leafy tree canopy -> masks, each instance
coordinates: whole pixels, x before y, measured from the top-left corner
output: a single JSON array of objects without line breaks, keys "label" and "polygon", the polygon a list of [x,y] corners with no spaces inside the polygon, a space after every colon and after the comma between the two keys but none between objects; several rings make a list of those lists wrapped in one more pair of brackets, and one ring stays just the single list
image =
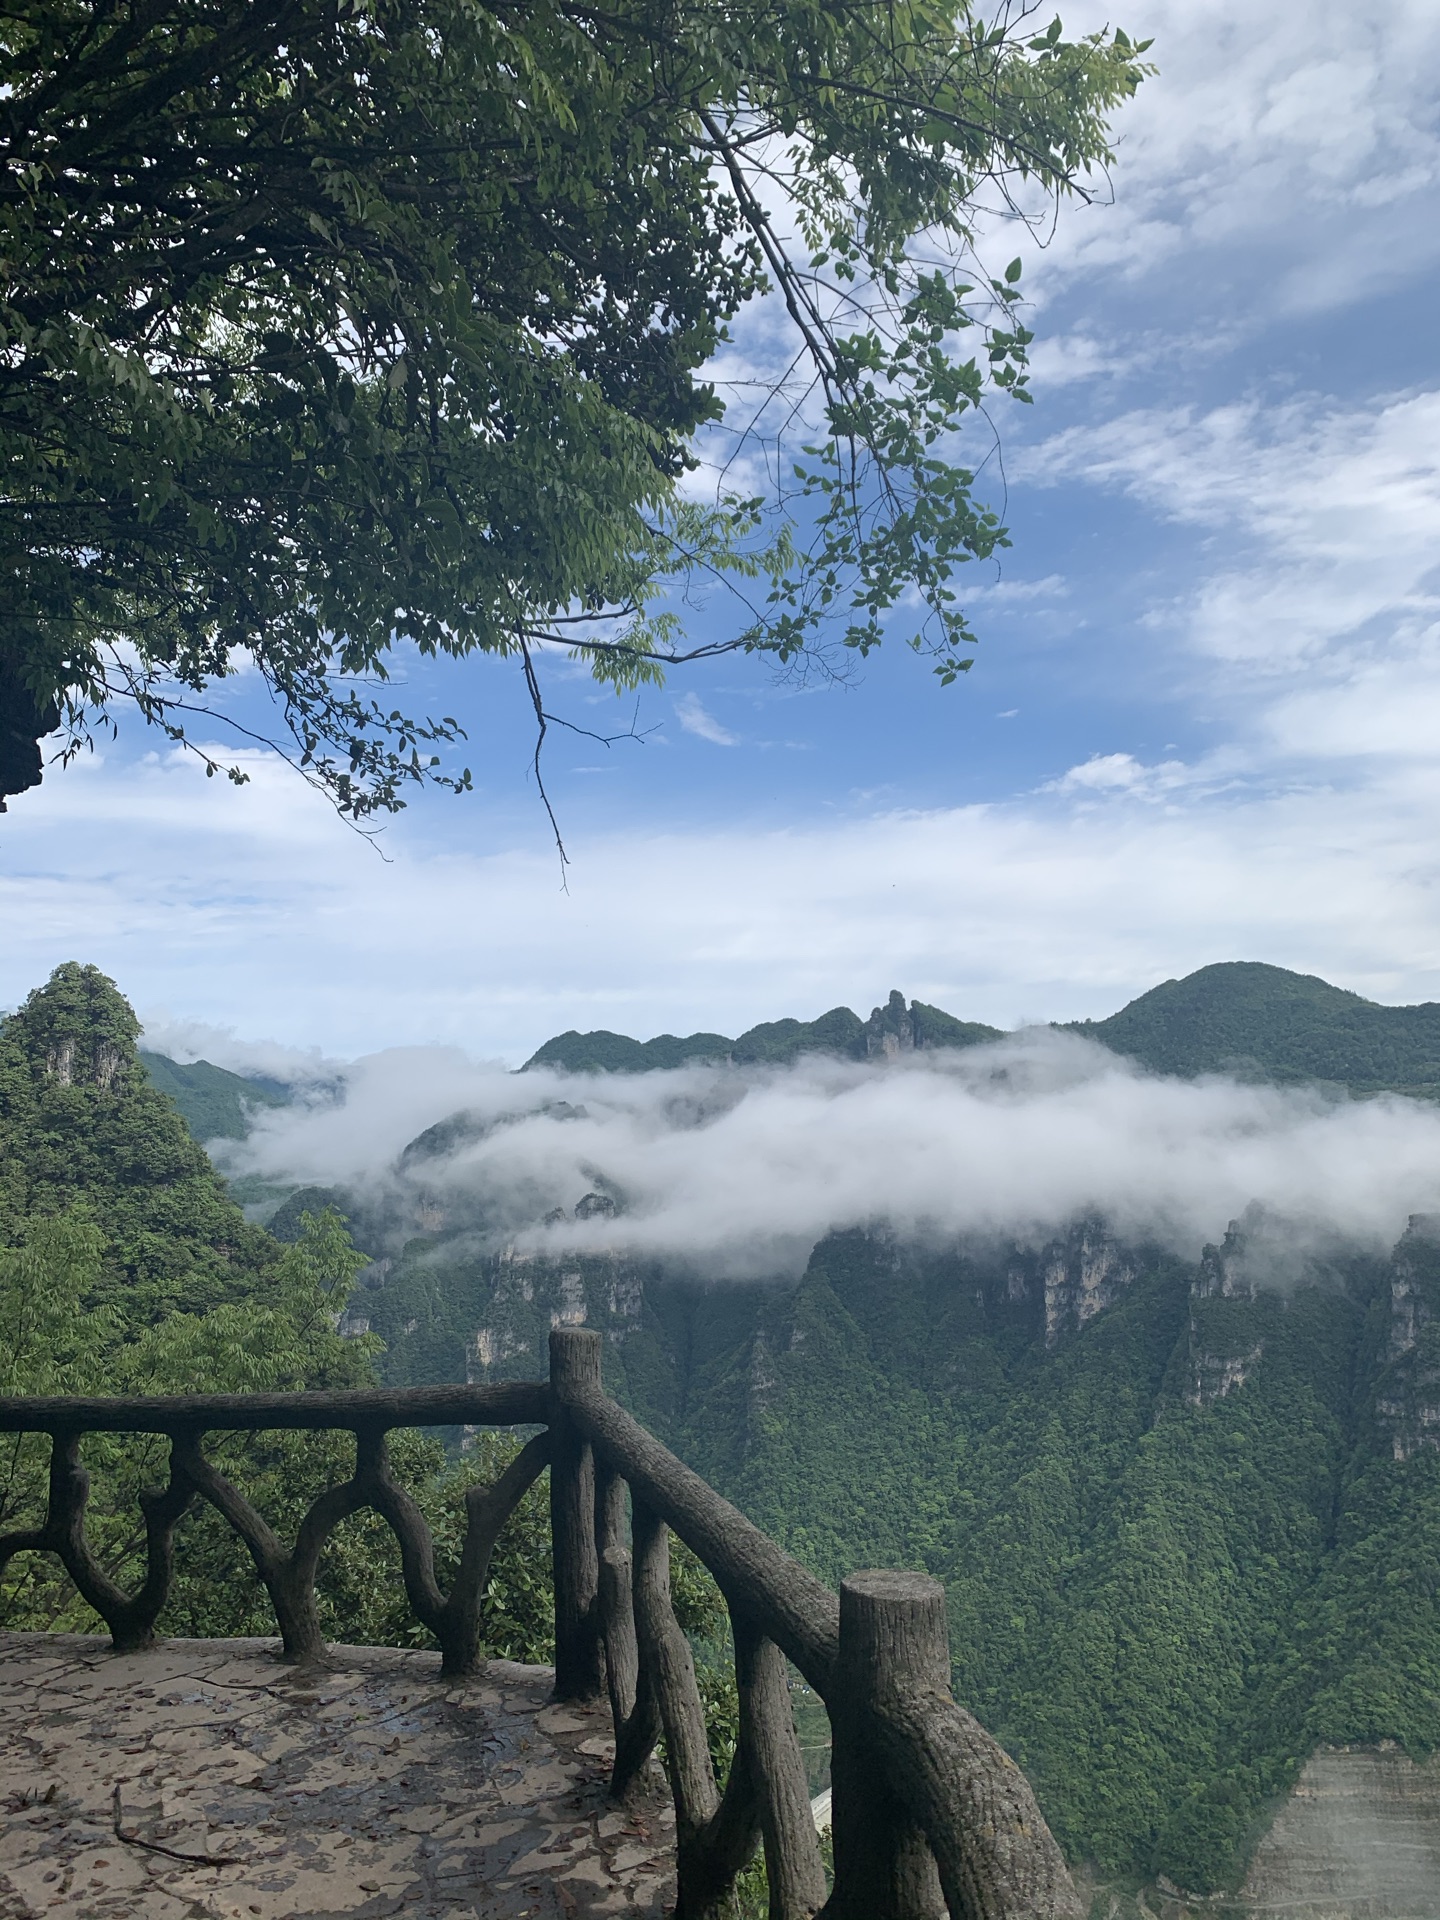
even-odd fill
[{"label": "leafy tree canopy", "polygon": [[66,1216],[79,1201],[102,1236],[105,1290],[136,1294],[144,1312],[202,1309],[247,1295],[280,1254],[275,1242],[245,1220],[219,1176],[167,1097],[153,1088],[138,1059],[136,1016],[113,982],[93,965],[65,963],[0,1026],[0,1248],[23,1242],[33,1222]]},{"label": "leafy tree canopy", "polygon": [[[1015,6],[988,20],[966,0],[622,0],[601,9],[573,0],[17,0],[0,23],[0,570],[0,797],[37,783],[40,736],[63,723],[71,752],[126,699],[181,742],[212,685],[253,659],[283,714],[292,758],[352,817],[398,807],[410,782],[470,780],[440,749],[460,734],[454,720],[405,718],[382,691],[397,641],[437,654],[516,657],[545,728],[533,651],[562,645],[622,690],[708,650],[762,650],[785,662],[876,644],[902,594],[919,589],[914,642],[948,680],[969,664],[969,632],[949,584],[956,562],[990,553],[1006,536],[950,453],[951,429],[995,387],[1024,397],[1026,330],[1017,317],[1019,262],[997,279],[976,269],[972,226],[982,205],[1038,218],[1108,160],[1107,116],[1148,70],[1121,31],[1071,41]],[[704,507],[680,483],[725,407],[701,373],[740,308],[767,287],[782,297],[814,403],[794,391],[725,423],[787,475],[763,501],[720,492]],[[664,596],[690,574],[734,580],[743,610],[734,633],[689,649]]]}]

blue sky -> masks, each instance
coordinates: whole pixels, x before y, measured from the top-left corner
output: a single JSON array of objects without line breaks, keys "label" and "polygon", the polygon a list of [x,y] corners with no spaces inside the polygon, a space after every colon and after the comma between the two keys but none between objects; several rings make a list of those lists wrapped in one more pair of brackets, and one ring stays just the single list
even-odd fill
[{"label": "blue sky", "polygon": [[[1422,0],[1355,5],[1140,0],[1117,16],[1162,68],[1121,117],[1113,204],[1070,209],[1048,249],[1023,248],[1037,334],[1033,409],[999,409],[1014,546],[999,567],[978,568],[968,604],[981,641],[974,672],[944,693],[909,654],[873,659],[850,688],[785,688],[753,662],[721,661],[642,701],[643,746],[556,741],[548,773],[573,860],[565,893],[528,773],[524,699],[511,673],[486,665],[416,674],[411,702],[433,696],[469,727],[478,793],[423,800],[385,832],[383,860],[282,769],[260,757],[243,792],[204,779],[138,728],[14,804],[0,825],[0,1004],[12,1004],[67,957],[104,965],[171,1044],[236,1059],[262,1039],[339,1054],[439,1042],[514,1061],[561,1027],[721,1031],[846,1002],[864,1012],[891,987],[997,1024],[1105,1013],[1156,981],[1222,958],[1252,958],[1316,972],[1387,1002],[1440,997],[1440,598],[1440,302],[1440,12]],[[577,715],[613,716],[559,675],[555,691]],[[1101,23],[1066,10],[1067,29]]]}]

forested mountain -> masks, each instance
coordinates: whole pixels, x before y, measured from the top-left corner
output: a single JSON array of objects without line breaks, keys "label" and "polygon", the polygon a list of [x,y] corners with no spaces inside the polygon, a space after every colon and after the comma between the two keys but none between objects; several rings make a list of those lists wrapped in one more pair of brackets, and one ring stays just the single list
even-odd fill
[{"label": "forested mountain", "polygon": [[28,1221],[64,1217],[77,1203],[103,1238],[105,1283],[147,1303],[145,1311],[198,1310],[247,1296],[279,1255],[274,1241],[244,1220],[210,1161],[182,1123],[171,1100],[153,1087],[137,1061],[138,1024],[126,1001],[98,969],[70,964],[57,969],[50,983],[0,1026],[0,1244],[15,1244]]},{"label": "forested mountain", "polygon": [[202,1143],[214,1139],[243,1139],[250,1130],[255,1110],[287,1104],[292,1094],[287,1084],[265,1076],[242,1076],[200,1060],[184,1065],[160,1053],[141,1049],[138,1056],[151,1085],[167,1096],[184,1119],[193,1138]]},{"label": "forested mountain", "polygon": [[646,1072],[698,1062],[724,1061],[737,1065],[784,1065],[806,1053],[827,1053],[846,1058],[880,1057],[917,1048],[959,1047],[1001,1037],[999,1029],[958,1019],[939,1009],[914,1001],[908,1006],[899,991],[892,991],[885,1007],[875,1008],[867,1022],[843,1005],[807,1023],[789,1017],[755,1026],[734,1039],[707,1031],[682,1038],[666,1034],[644,1042],[604,1030],[582,1033],[570,1030],[549,1040],[526,1061],[524,1070],[545,1066],[571,1072]]},{"label": "forested mountain", "polygon": [[1210,966],[1152,989],[1104,1021],[1074,1023],[1073,1029],[1159,1072],[1183,1075],[1224,1072],[1277,1080],[1336,1082],[1360,1093],[1391,1089],[1432,1097],[1440,1093],[1440,1002],[1398,1007],[1382,1006],[1314,977],[1259,963],[1236,962]]},{"label": "forested mountain", "polygon": [[930,1255],[882,1233],[835,1235],[818,1245],[800,1282],[700,1284],[621,1259],[479,1255],[467,1231],[423,1233],[363,1277],[351,1314],[388,1343],[382,1367],[392,1381],[539,1376],[551,1323],[584,1321],[605,1331],[608,1385],[687,1460],[799,1557],[832,1582],[858,1565],[926,1566],[947,1583],[958,1694],[1021,1760],[1066,1851],[1123,1880],[1161,1875],[1198,1893],[1234,1882],[1273,1805],[1317,1743],[1396,1741],[1422,1756],[1440,1741],[1440,1223],[1416,1219],[1389,1261],[1355,1259],[1265,1286],[1241,1225],[1194,1266],[1150,1248],[1120,1246],[1093,1220],[1044,1249],[962,1247]]},{"label": "forested mountain", "polygon": [[[1289,1082],[1310,1080],[1342,1085],[1361,1093],[1391,1089],[1428,1097],[1440,1095],[1440,1002],[1389,1008],[1310,976],[1251,961],[1212,965],[1154,988],[1104,1020],[1069,1023],[1068,1028],[1158,1072],[1188,1076],[1217,1072]],[[859,1059],[916,1048],[961,1047],[1000,1037],[999,1030],[890,993],[886,1007],[874,1009],[868,1021],[842,1006],[809,1023],[789,1018],[762,1024],[732,1040],[720,1034],[662,1035],[644,1042],[610,1032],[567,1032],[548,1040],[525,1064],[573,1071],[644,1072],[700,1061],[782,1064],[805,1053],[822,1052]]]}]

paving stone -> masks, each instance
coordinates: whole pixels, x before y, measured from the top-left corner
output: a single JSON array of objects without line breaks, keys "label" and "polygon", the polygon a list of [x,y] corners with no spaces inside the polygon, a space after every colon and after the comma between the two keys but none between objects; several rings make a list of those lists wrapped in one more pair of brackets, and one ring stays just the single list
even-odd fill
[{"label": "paving stone", "polygon": [[549,1703],[551,1672],[497,1661],[469,1681],[440,1680],[436,1656],[397,1649],[334,1648],[327,1670],[297,1674],[278,1665],[276,1641],[165,1642],[143,1653],[115,1657],[97,1636],[0,1634],[0,1920],[377,1920],[396,1913],[423,1920],[595,1920],[613,1914],[660,1920],[674,1902],[668,1797],[652,1776],[634,1809],[617,1810],[605,1797],[608,1715]]}]

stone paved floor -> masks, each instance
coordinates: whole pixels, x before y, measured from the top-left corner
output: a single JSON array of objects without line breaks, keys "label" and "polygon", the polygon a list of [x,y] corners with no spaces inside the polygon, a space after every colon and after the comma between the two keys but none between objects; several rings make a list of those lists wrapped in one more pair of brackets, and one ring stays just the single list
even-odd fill
[{"label": "stone paved floor", "polygon": [[0,1634],[0,1920],[342,1920],[399,1914],[480,1920],[578,1920],[616,1914],[659,1920],[673,1898],[673,1813],[658,1781],[625,1810],[607,1801],[608,1713],[549,1706],[550,1670],[496,1662],[470,1682],[440,1681],[436,1654],[338,1647],[327,1671],[296,1675],[275,1662],[273,1641],[171,1641],[141,1655],[113,1656],[99,1637]]}]

